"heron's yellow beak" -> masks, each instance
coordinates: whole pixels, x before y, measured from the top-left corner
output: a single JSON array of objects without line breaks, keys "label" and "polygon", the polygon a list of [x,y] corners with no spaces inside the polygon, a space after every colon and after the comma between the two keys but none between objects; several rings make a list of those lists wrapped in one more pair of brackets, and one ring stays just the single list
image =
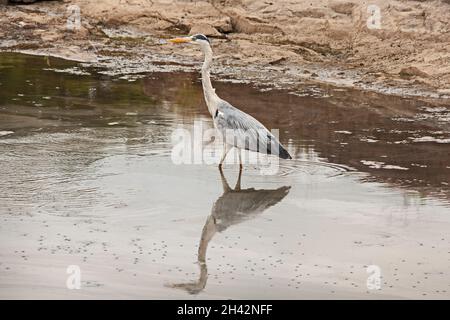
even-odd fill
[{"label": "heron's yellow beak", "polygon": [[192,41],[191,37],[180,37],[182,38],[177,38],[169,39],[168,42],[175,43],[187,43]]}]

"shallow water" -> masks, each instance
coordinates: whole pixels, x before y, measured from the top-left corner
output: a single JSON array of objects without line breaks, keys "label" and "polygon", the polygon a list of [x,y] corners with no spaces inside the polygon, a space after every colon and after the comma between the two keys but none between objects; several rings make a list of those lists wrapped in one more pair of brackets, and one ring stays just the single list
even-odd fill
[{"label": "shallow water", "polygon": [[[157,73],[133,77],[107,76],[90,67],[52,58],[1,53],[0,60],[0,227],[0,298],[282,298],[450,298],[450,199],[450,107],[436,106],[423,101],[330,87],[305,86],[302,92],[260,91],[250,86],[223,82],[213,83],[219,95],[259,119],[268,127],[280,129],[280,139],[293,156],[293,160],[281,160],[278,172],[273,175],[261,175],[258,167],[251,164],[245,166],[241,179],[241,188],[235,188],[239,168],[228,163],[223,178],[215,164],[175,165],[171,159],[173,131],[178,128],[190,129],[198,120],[211,127],[211,120],[204,103],[198,74],[184,73]],[[81,290],[69,290],[66,285],[69,265],[79,266],[81,271]],[[372,291],[366,284],[372,277],[371,264],[380,268],[382,288]]]}]

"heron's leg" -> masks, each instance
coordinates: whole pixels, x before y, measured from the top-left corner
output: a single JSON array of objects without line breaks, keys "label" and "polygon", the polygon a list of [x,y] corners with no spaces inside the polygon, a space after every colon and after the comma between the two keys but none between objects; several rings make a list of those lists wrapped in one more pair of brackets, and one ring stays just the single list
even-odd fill
[{"label": "heron's leg", "polygon": [[241,164],[239,171],[239,173],[238,178],[236,183],[235,188],[234,190],[239,191],[241,190],[241,182],[242,170],[242,166]]},{"label": "heron's leg", "polygon": [[224,193],[228,192],[232,189],[229,186],[229,185],[225,177],[221,166],[219,166],[219,170],[221,177]]},{"label": "heron's leg", "polygon": [[222,167],[222,165],[226,157],[226,156],[231,149],[228,144],[224,144],[224,151],[221,159],[219,163],[219,169],[223,168]]},{"label": "heron's leg", "polygon": [[242,160],[242,154],[241,149],[238,149],[238,153],[240,166],[240,170],[241,172],[243,167]]}]

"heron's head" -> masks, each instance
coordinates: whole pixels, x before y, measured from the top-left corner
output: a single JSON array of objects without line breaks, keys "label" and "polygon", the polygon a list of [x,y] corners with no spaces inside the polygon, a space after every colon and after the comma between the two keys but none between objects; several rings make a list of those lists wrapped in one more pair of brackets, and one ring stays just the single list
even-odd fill
[{"label": "heron's head", "polygon": [[210,45],[210,41],[205,35],[201,34],[196,34],[196,35],[185,37],[176,38],[168,40],[169,42],[176,43],[189,43],[199,45],[203,48],[205,47],[209,47]]}]

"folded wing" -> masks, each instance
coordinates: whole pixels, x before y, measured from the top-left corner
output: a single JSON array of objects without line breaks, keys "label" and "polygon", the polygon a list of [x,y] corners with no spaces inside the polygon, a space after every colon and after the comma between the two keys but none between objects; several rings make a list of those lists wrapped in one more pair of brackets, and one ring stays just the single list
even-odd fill
[{"label": "folded wing", "polygon": [[234,107],[227,102],[222,100],[219,104],[218,109],[214,117],[214,121],[218,130],[220,130],[226,143],[234,146],[238,148],[262,153],[275,155],[285,159],[291,159],[291,157],[275,136],[257,120],[251,116]]}]

